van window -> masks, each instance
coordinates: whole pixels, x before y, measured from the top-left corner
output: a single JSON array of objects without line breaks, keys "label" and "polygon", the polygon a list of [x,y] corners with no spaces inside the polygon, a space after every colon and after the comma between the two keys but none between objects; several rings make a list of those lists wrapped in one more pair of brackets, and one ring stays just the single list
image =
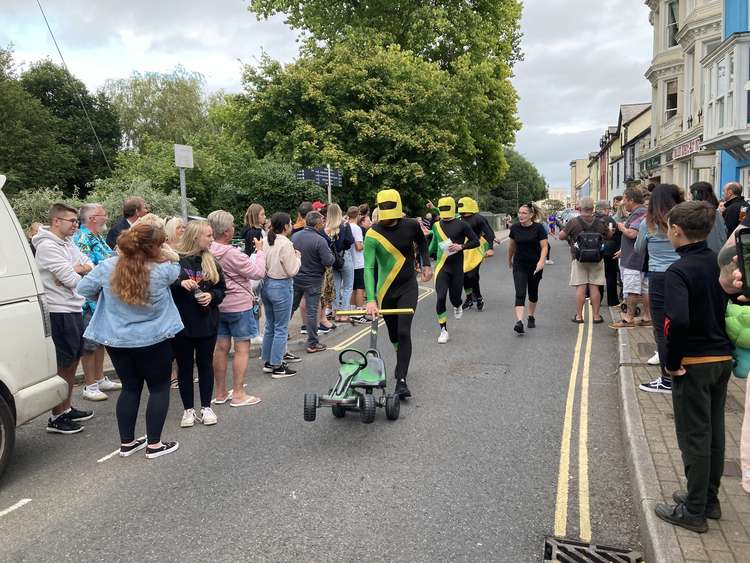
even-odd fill
[{"label": "van window", "polygon": [[16,224],[15,217],[11,215],[12,211],[10,210],[8,200],[2,195],[0,195],[0,277],[8,277],[22,275],[28,275],[31,271],[31,267],[28,261],[27,250],[24,246],[28,244],[24,233],[18,231]]}]

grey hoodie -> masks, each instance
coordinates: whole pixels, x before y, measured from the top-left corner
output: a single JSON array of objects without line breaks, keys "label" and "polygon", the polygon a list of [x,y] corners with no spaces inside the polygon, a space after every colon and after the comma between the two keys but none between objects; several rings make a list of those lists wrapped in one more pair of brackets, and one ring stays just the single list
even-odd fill
[{"label": "grey hoodie", "polygon": [[36,260],[44,287],[50,312],[55,313],[81,313],[85,299],[74,290],[82,277],[74,269],[75,264],[86,264],[91,263],[90,259],[74,244],[68,239],[61,239],[49,231],[46,227],[42,227],[31,241],[36,249]]}]

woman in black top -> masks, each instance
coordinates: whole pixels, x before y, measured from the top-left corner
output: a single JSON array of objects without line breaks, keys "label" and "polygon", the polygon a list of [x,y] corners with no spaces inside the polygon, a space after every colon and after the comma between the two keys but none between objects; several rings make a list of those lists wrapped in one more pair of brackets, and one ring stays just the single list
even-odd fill
[{"label": "woman in black top", "polygon": [[[180,256],[180,276],[170,289],[185,328],[174,337],[173,344],[178,370],[179,389],[184,408],[181,427],[191,427],[197,421],[207,425],[216,424],[217,418],[211,407],[214,380],[213,363],[214,348],[216,343],[219,315],[218,307],[224,298],[226,287],[221,269],[208,249],[213,241],[212,229],[207,221],[192,221],[188,225],[177,249]],[[194,364],[197,364],[201,405],[200,416],[194,412],[193,378]]]},{"label": "woman in black top", "polygon": [[254,240],[264,238],[264,227],[266,220],[264,208],[259,203],[252,203],[249,207],[245,215],[245,225],[241,233],[241,237],[245,243],[245,253],[250,257],[255,251],[255,247]]},{"label": "woman in black top", "polygon": [[508,255],[508,265],[512,268],[516,295],[515,303],[516,323],[513,329],[519,334],[525,333],[523,321],[525,308],[526,295],[528,290],[528,328],[535,328],[535,312],[538,301],[538,291],[549,247],[546,229],[537,221],[540,217],[540,212],[532,203],[520,206],[518,214],[519,222],[511,225]]}]

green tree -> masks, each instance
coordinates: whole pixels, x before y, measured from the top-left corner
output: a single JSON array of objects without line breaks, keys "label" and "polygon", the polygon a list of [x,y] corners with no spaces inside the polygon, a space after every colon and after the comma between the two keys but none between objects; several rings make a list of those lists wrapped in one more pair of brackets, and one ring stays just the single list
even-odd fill
[{"label": "green tree", "polygon": [[286,67],[266,58],[258,69],[245,68],[245,95],[238,98],[237,103],[243,106],[247,122],[247,135],[258,157],[271,156],[307,167],[328,164],[343,171],[346,178],[347,203],[374,202],[376,191],[388,186],[399,188],[406,206],[422,208],[425,199],[440,194],[449,174],[460,166],[460,161],[453,153],[458,137],[457,108],[448,74],[439,70],[436,66],[396,46],[384,47],[375,42],[347,41],[305,55]]},{"label": "green tree", "polygon": [[66,70],[48,60],[44,60],[33,64],[20,76],[20,83],[27,92],[40,101],[53,115],[61,120],[64,125],[60,141],[71,150],[76,161],[75,169],[63,180],[68,193],[76,186],[82,189],[96,178],[107,177],[110,173],[110,168],[120,145],[121,135],[117,116],[112,107],[108,98],[102,93],[91,95],[85,85]]},{"label": "green tree", "polygon": [[553,214],[557,213],[565,209],[565,205],[563,201],[552,199],[548,199],[542,202],[543,207],[547,210],[548,213]]},{"label": "green tree", "polygon": [[64,121],[54,116],[41,102],[26,91],[16,77],[10,50],[0,49],[0,172],[8,177],[8,183],[4,189],[8,193],[15,193],[24,189],[61,184],[74,173],[76,161],[71,149],[64,141],[66,127]]},{"label": "green tree", "polygon": [[541,200],[547,198],[547,185],[546,181],[533,164],[516,151],[512,149],[505,149],[505,156],[508,163],[508,171],[500,181],[494,186],[489,191],[481,200],[481,209],[493,212],[515,214],[519,205],[531,201]]},{"label": "green tree", "polygon": [[170,73],[134,73],[128,78],[116,80],[109,80],[105,83],[104,90],[109,96],[118,114],[126,146],[142,150],[148,139],[183,144],[197,131],[206,126],[208,103],[204,93],[205,81],[201,74],[188,71],[179,65]]}]

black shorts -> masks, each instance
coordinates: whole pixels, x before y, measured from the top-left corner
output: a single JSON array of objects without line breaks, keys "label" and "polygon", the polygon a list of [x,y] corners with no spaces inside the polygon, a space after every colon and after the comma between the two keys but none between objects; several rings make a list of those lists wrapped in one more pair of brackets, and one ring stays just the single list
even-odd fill
[{"label": "black shorts", "polygon": [[56,358],[58,370],[69,367],[80,359],[83,353],[84,341],[83,336],[84,330],[84,326],[82,313],[50,313],[51,329],[51,333],[56,352]]},{"label": "black shorts", "polygon": [[354,269],[353,290],[365,290],[364,275],[364,268]]}]

